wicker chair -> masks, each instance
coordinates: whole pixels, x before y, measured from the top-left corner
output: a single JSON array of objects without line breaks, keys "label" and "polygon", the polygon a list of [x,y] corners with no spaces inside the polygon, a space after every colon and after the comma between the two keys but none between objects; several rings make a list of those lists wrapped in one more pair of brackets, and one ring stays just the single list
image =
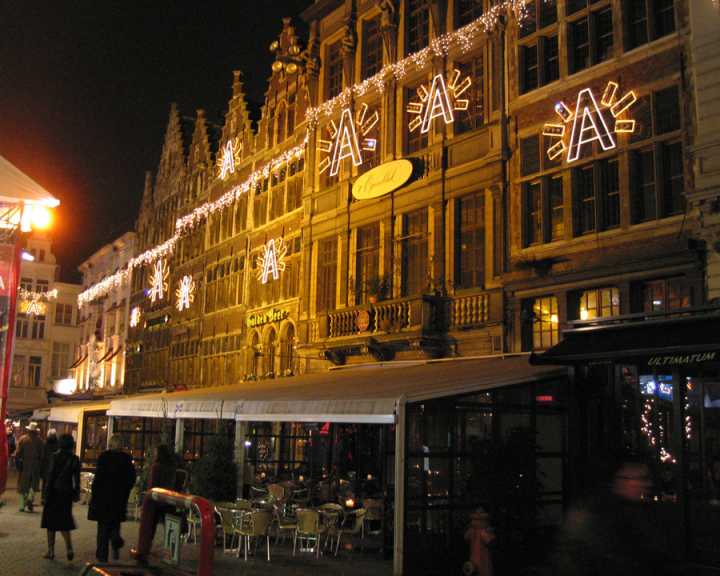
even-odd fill
[{"label": "wicker chair", "polygon": [[321,514],[318,511],[310,509],[300,509],[296,511],[297,519],[297,526],[294,533],[293,555],[295,555],[298,539],[306,541],[306,549],[308,548],[307,543],[311,540],[315,541],[316,554],[319,558],[320,541],[321,535],[326,531],[327,527],[320,523]]}]

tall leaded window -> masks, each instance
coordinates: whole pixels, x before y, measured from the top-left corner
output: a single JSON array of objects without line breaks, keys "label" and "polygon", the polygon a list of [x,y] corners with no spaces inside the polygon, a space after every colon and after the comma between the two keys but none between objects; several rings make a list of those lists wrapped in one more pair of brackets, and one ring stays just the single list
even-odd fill
[{"label": "tall leaded window", "polygon": [[456,2],[457,10],[456,28],[459,28],[471,23],[483,14],[483,2],[480,0],[459,0]]},{"label": "tall leaded window", "polygon": [[467,110],[456,112],[455,131],[458,134],[470,131],[483,125],[484,121],[484,93],[483,82],[484,72],[483,55],[481,54],[470,60],[456,65],[461,74],[461,78],[467,77],[471,79],[471,87],[461,96],[469,101]]},{"label": "tall leaded window", "polygon": [[644,222],[680,214],[685,210],[684,182],[685,178],[684,162],[681,135],[681,113],[678,86],[671,86],[640,99],[637,114],[638,123],[641,127],[637,134],[633,133],[630,138],[631,143],[643,143],[632,151],[630,157],[631,181],[634,185],[631,188],[633,223]]},{"label": "tall leaded window", "polygon": [[641,292],[643,312],[648,312],[669,310],[690,307],[692,306],[692,297],[690,285],[686,277],[673,277],[645,282],[641,287]]},{"label": "tall leaded window", "polygon": [[56,306],[55,323],[63,325],[72,325],[73,305],[69,304],[57,303]]},{"label": "tall leaded window", "polygon": [[59,379],[67,377],[67,369],[70,364],[70,347],[70,343],[53,342],[51,365],[51,377]]},{"label": "tall leaded window", "polygon": [[40,387],[41,385],[42,357],[31,356],[29,357],[28,372],[28,387]]},{"label": "tall leaded window", "polygon": [[408,55],[429,46],[430,20],[429,3],[425,0],[408,0],[409,19],[408,38]]},{"label": "tall leaded window", "polygon": [[548,348],[558,343],[559,339],[559,327],[557,298],[553,297],[536,298],[533,303],[531,316],[533,349],[543,349]]},{"label": "tall leaded window", "polygon": [[575,230],[575,236],[595,232],[599,232],[620,226],[619,172],[617,158],[606,159],[578,167],[573,170],[573,191]]},{"label": "tall leaded window", "polygon": [[619,315],[620,311],[619,290],[614,287],[607,288],[595,289],[583,292],[580,296],[580,304],[579,317],[582,320]]},{"label": "tall leaded window", "polygon": [[383,47],[380,16],[377,16],[364,22],[364,36],[362,60],[362,70],[361,79],[364,80],[376,74],[382,69],[383,61]]},{"label": "tall leaded window", "polygon": [[[357,272],[356,277],[362,287],[365,287],[367,281],[375,277],[379,276],[380,266],[380,227],[379,222],[371,225],[357,229],[357,250],[356,254],[357,268]],[[364,300],[367,296],[363,294]]]},{"label": "tall leaded window", "polygon": [[[381,164],[381,135],[380,104],[368,106],[363,118],[364,122],[360,127],[361,132],[359,135],[362,158],[362,163],[357,170],[362,174]],[[366,132],[364,127],[367,127]]]},{"label": "tall leaded window", "polygon": [[485,194],[481,192],[461,198],[459,202],[459,236],[458,240],[459,274],[459,284],[461,288],[484,287],[485,281]]},{"label": "tall leaded window", "polygon": [[327,67],[327,100],[339,95],[342,90],[343,82],[343,65],[341,47],[341,41],[339,40],[328,46]]},{"label": "tall leaded window", "polygon": [[586,12],[568,25],[569,73],[575,73],[613,57],[613,28],[612,7],[608,5],[598,9]]},{"label": "tall leaded window", "polygon": [[426,209],[409,214],[404,217],[402,247],[402,296],[408,296],[420,293],[427,284],[428,276],[428,211]]},{"label": "tall leaded window", "polygon": [[[421,132],[421,126],[417,125],[411,130],[409,126],[411,118],[406,110],[405,117],[406,145],[408,155],[420,151],[428,146],[428,133]],[[423,101],[421,97],[421,86],[406,89],[408,105],[413,104],[423,105]]]},{"label": "tall leaded window", "polygon": [[328,310],[334,310],[336,307],[337,263],[337,238],[319,241],[317,287],[317,294],[316,307],[317,311]]},{"label": "tall leaded window", "polygon": [[627,31],[627,48],[632,49],[673,33],[675,29],[674,4],[672,0],[628,0],[623,3],[626,9]]}]

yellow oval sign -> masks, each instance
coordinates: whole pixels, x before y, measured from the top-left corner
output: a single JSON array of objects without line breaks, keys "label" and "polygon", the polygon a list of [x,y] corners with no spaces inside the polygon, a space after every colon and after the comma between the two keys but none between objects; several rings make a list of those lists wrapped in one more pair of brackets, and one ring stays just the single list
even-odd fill
[{"label": "yellow oval sign", "polygon": [[369,199],[378,197],[388,193],[400,187],[406,183],[412,175],[413,169],[413,164],[408,160],[402,159],[389,162],[381,165],[360,176],[353,186],[352,191],[353,196],[359,200]]}]

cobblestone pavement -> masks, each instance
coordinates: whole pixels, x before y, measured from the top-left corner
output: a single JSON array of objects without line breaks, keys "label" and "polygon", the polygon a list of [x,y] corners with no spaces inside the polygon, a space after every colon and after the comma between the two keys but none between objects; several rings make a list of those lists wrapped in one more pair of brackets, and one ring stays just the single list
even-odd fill
[{"label": "cobblestone pavement", "polygon": [[[54,561],[43,559],[42,555],[46,550],[46,531],[40,528],[41,510],[39,495],[35,497],[34,512],[20,512],[16,484],[16,472],[11,471],[6,492],[0,498],[6,502],[0,510],[0,574],[7,576],[21,575],[26,576],[78,576],[87,563],[94,563],[96,523],[87,520],[87,506],[75,504],[73,510],[78,528],[72,534],[75,557],[71,562],[66,559],[64,541],[59,533],[57,537]],[[248,559],[224,552],[221,543],[215,549],[214,576],[235,576],[239,573],[245,576],[298,576],[306,573],[315,576],[392,576],[392,560],[385,560],[377,549],[352,550],[348,543],[335,557],[329,553],[316,558],[315,554],[302,553],[292,556],[292,539],[288,537],[276,547],[271,539],[271,562],[266,561],[265,548],[262,544],[258,547],[258,554]],[[125,574],[133,575],[136,565],[130,557],[130,548],[136,547],[139,523],[131,520],[122,524],[122,533],[126,543],[116,564],[131,567]],[[196,574],[198,546],[191,542],[182,546],[180,570],[192,574]],[[162,529],[159,529],[152,549],[160,553]],[[156,558],[151,558],[151,566],[162,566],[165,572],[173,573]]]}]

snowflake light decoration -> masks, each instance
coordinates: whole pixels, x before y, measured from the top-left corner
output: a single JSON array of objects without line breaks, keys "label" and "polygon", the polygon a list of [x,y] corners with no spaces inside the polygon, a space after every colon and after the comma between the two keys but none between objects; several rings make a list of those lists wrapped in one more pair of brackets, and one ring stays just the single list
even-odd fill
[{"label": "snowflake light decoration", "polygon": [[181,311],[185,308],[189,309],[191,304],[194,300],[196,284],[191,277],[186,275],[182,279],[179,284],[179,286],[176,290],[177,301],[176,306],[179,311]]},{"label": "snowflake light decoration", "polygon": [[[619,98],[619,85],[611,81],[607,85],[599,104],[591,88],[583,88],[578,94],[577,101],[574,111],[563,102],[558,102],[555,106],[555,111],[562,120],[561,124],[545,124],[542,135],[560,139],[548,149],[547,153],[550,159],[554,160],[567,150],[567,161],[572,162],[582,157],[581,152],[582,146],[597,140],[605,151],[617,147],[615,138],[609,129],[604,110],[608,110],[615,120],[614,133],[634,132],[636,125],[635,119],[618,118],[638,100],[633,90]],[[564,140],[566,128],[572,120],[569,143],[566,147]]]},{"label": "snowflake light decoration", "polygon": [[[377,146],[377,139],[368,137],[369,132],[380,122],[379,112],[375,110],[369,114],[369,106],[364,102],[353,120],[349,109],[343,109],[338,127],[332,119],[326,128],[331,140],[319,139],[318,151],[329,154],[318,165],[321,174],[329,168],[331,177],[339,172],[340,161],[348,157],[352,158],[353,163],[356,167],[362,163],[362,151],[374,151]],[[358,139],[358,131],[362,139]]]},{"label": "snowflake light decoration", "polygon": [[271,273],[274,280],[279,279],[279,273],[285,270],[286,265],[284,261],[288,248],[281,237],[276,239],[272,239],[264,246],[262,252],[257,259],[257,276],[263,284],[267,283],[268,277]]},{"label": "snowflake light decoration", "polygon": [[168,289],[168,282],[169,270],[165,260],[158,260],[155,264],[154,272],[149,276],[150,290],[150,298],[152,302],[154,302],[163,298]]},{"label": "snowflake light decoration", "polygon": [[223,149],[222,156],[218,156],[217,163],[220,179],[224,180],[229,174],[233,174],[242,159],[242,154],[243,146],[238,136],[233,139],[229,139]]},{"label": "snowflake light decoration", "polygon": [[420,102],[412,102],[408,104],[407,112],[415,116],[408,124],[408,130],[413,131],[421,126],[421,134],[429,131],[432,119],[442,116],[446,124],[454,121],[453,110],[462,111],[467,110],[469,106],[469,99],[460,97],[471,87],[472,82],[469,76],[462,77],[461,72],[455,68],[452,78],[446,85],[443,74],[436,75],[432,82],[429,93],[424,84],[417,89]]}]

